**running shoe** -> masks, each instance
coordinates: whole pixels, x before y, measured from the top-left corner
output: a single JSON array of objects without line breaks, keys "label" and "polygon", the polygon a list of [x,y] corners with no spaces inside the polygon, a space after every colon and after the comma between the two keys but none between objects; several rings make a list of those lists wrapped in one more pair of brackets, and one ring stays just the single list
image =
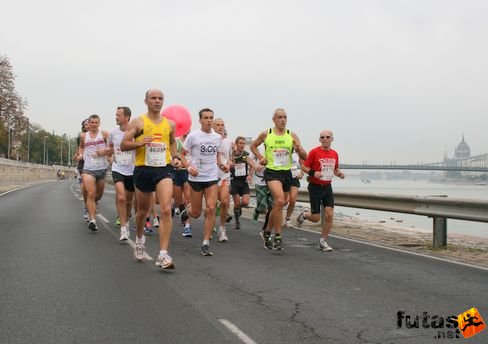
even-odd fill
[{"label": "running shoe", "polygon": [[180,214],[180,209],[178,208],[174,208],[174,215],[179,216]]},{"label": "running shoe", "polygon": [[89,214],[87,208],[85,208],[84,211],[83,217],[86,222],[89,222],[90,219]]},{"label": "running shoe", "polygon": [[228,223],[233,219],[232,215],[228,214],[225,222]]},{"label": "running shoe", "polygon": [[191,238],[192,237],[192,233],[191,226],[187,225],[189,226],[185,226],[184,231],[183,229],[182,235],[183,237],[187,237]]},{"label": "running shoe", "polygon": [[157,216],[157,217],[153,219],[153,227],[155,228],[159,228],[159,216]]},{"label": "running shoe", "polygon": [[305,216],[304,215],[306,211],[307,213],[308,209],[304,208],[298,215],[296,219],[297,224],[300,228],[301,227],[305,220]]},{"label": "running shoe", "polygon": [[289,228],[293,227],[292,226],[291,222],[289,218],[286,218],[283,224],[285,226],[283,227]]},{"label": "running shoe", "polygon": [[253,224],[257,225],[258,224],[258,220],[259,214],[255,209],[252,216],[252,220]]},{"label": "running shoe", "polygon": [[126,227],[125,226],[121,226],[120,231],[120,237],[119,241],[127,241],[129,238],[130,234]]},{"label": "running shoe", "polygon": [[141,262],[144,260],[144,253],[145,247],[143,243],[142,242],[138,242],[136,241],[134,253],[136,259]]},{"label": "running shoe", "polygon": [[323,250],[324,251],[331,251],[333,250],[332,247],[330,247],[326,241],[322,237],[319,242],[319,249]]},{"label": "running shoe", "polygon": [[144,227],[144,233],[147,234],[153,234],[154,232],[153,228],[149,226],[148,228],[147,223]]},{"label": "running shoe", "polygon": [[92,232],[97,232],[98,230],[97,225],[95,220],[91,220],[88,225],[88,227],[91,231]]},{"label": "running shoe", "polygon": [[235,230],[239,230],[240,228],[240,222],[235,222],[233,226],[234,231]]},{"label": "running shoe", "polygon": [[115,223],[116,226],[120,226],[121,225],[120,218],[121,217],[117,216]]},{"label": "running shoe", "polygon": [[226,242],[228,241],[228,237],[227,237],[225,228],[223,228],[221,227],[218,232],[218,238],[219,242]]},{"label": "running shoe", "polygon": [[209,245],[203,244],[205,245],[202,245],[201,251],[203,256],[212,256],[213,254],[209,249]]},{"label": "running shoe", "polygon": [[267,249],[272,249],[273,247],[273,245],[271,237],[271,232],[263,231],[260,232],[260,233],[264,243],[264,248]]},{"label": "running shoe", "polygon": [[169,255],[170,254],[166,253],[162,255],[160,254],[157,259],[155,265],[165,270],[168,269],[174,269],[175,267],[173,260]]},{"label": "running shoe", "polygon": [[273,248],[275,250],[282,250],[283,248],[282,238],[281,235],[275,235],[274,239]]}]

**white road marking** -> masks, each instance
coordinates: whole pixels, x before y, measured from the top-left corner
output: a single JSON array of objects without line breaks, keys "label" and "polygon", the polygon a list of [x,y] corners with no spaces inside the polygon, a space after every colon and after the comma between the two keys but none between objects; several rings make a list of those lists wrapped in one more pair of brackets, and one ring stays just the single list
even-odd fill
[{"label": "white road marking", "polygon": [[258,344],[253,340],[235,325],[231,322],[226,319],[218,319],[220,323],[221,323],[226,327],[234,334],[243,342],[247,344]]},{"label": "white road marking", "polygon": [[102,214],[97,214],[98,217],[102,219],[105,223],[109,223],[109,220],[105,218]]}]

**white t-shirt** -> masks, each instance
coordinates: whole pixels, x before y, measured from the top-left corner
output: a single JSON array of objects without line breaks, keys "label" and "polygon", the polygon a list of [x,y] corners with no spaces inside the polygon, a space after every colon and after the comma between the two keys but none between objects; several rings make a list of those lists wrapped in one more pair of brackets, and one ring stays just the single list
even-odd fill
[{"label": "white t-shirt", "polygon": [[292,164],[291,168],[292,178],[297,178],[301,169],[298,153],[294,152],[292,154]]},{"label": "white t-shirt", "polygon": [[213,130],[209,133],[204,132],[199,129],[190,133],[183,144],[183,148],[191,157],[190,166],[198,168],[198,176],[195,177],[189,174],[188,181],[201,182],[217,181],[219,178],[219,169],[217,165],[217,156],[218,150],[222,142],[222,138],[220,134],[215,133]]},{"label": "white t-shirt", "polygon": [[[218,149],[218,153],[220,156],[220,160],[222,164],[227,164],[231,158],[232,152],[232,141],[226,138],[223,138],[221,144]],[[228,172],[223,172],[219,167],[219,178],[222,180],[226,179],[230,179],[230,171]]]},{"label": "white t-shirt", "polygon": [[113,145],[114,151],[114,159],[112,165],[112,171],[117,172],[123,175],[128,176],[133,175],[135,158],[135,150],[127,151],[121,151],[120,146],[125,132],[121,131],[120,128],[116,128],[111,131],[108,140],[108,144]]},{"label": "white t-shirt", "polygon": [[264,174],[265,166],[261,165],[254,155],[255,154],[251,154],[248,159],[252,159],[256,166],[254,172],[253,179],[254,185],[261,186],[267,186],[267,185],[264,179]]}]

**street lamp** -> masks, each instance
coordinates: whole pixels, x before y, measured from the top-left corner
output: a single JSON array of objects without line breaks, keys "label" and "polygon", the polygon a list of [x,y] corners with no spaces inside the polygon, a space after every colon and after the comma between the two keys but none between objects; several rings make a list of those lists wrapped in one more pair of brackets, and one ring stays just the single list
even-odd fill
[{"label": "street lamp", "polygon": [[46,164],[46,138],[49,136],[44,136],[44,141],[43,156],[43,162],[45,166]]}]

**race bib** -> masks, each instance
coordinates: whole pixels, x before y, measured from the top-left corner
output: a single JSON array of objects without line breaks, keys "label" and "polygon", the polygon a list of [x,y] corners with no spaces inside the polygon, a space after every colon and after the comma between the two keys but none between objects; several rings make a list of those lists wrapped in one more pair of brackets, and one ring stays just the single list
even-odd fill
[{"label": "race bib", "polygon": [[334,175],[335,165],[335,159],[324,159],[321,163],[321,170],[322,176],[319,180],[327,181],[331,181]]},{"label": "race bib", "polygon": [[246,164],[244,163],[238,163],[234,165],[235,169],[234,176],[237,177],[246,176]]},{"label": "race bib", "polygon": [[105,163],[106,159],[106,157],[104,156],[99,156],[95,153],[91,153],[93,154],[90,154],[90,160],[91,166],[95,169],[102,169],[106,167]]},{"label": "race bib", "polygon": [[166,166],[166,146],[164,142],[150,142],[145,147],[145,165],[153,167],[162,167]]},{"label": "race bib", "polygon": [[278,167],[287,166],[290,162],[290,153],[288,149],[276,149],[274,150],[273,151],[273,155],[274,167]]},{"label": "race bib", "polygon": [[123,165],[128,165],[132,164],[133,160],[133,156],[132,151],[122,151],[118,146],[115,151],[114,159],[115,159],[116,164],[120,166]]}]

